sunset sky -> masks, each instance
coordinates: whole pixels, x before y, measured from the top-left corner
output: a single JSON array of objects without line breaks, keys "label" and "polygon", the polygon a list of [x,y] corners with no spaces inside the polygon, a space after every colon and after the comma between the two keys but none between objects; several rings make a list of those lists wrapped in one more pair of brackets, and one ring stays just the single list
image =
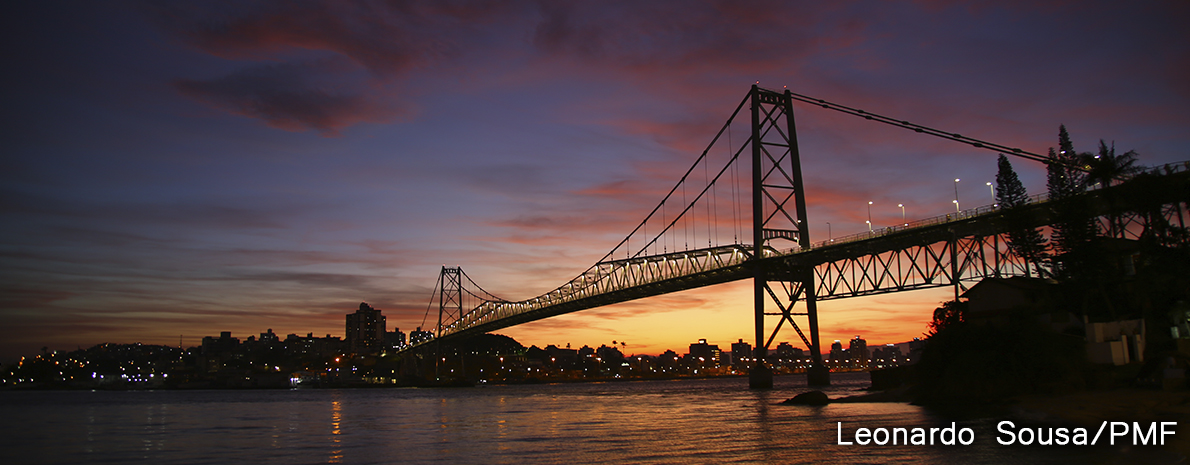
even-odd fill
[{"label": "sunset sky", "polygon": [[[344,316],[366,301],[406,333],[422,324],[441,265],[460,266],[486,290],[516,301],[548,291],[588,269],[643,218],[687,169],[753,84],[791,91],[1042,154],[1057,143],[1058,126],[1065,123],[1078,151],[1091,151],[1100,139],[1139,152],[1141,165],[1190,160],[1190,4],[1179,2],[978,1],[955,7],[951,2],[427,1],[400,2],[15,2],[3,14],[3,147],[0,158],[0,359],[108,342],[197,345],[200,337],[228,331],[241,338],[266,331],[343,336]],[[964,206],[989,203],[997,154],[809,106],[795,104],[813,240],[864,230],[869,200],[876,225],[899,223],[902,202],[910,219],[946,214],[952,206],[955,177]],[[576,313],[501,331],[527,345],[627,343],[627,353],[682,352],[699,337],[721,345],[752,338],[750,282],[741,282]],[[922,334],[931,312],[951,291],[944,289],[824,302],[820,307],[823,344],[861,334],[870,344],[903,341]],[[1030,193],[1044,192],[1044,167],[1018,158],[1012,161]],[[792,331],[777,340],[798,341]]]}]

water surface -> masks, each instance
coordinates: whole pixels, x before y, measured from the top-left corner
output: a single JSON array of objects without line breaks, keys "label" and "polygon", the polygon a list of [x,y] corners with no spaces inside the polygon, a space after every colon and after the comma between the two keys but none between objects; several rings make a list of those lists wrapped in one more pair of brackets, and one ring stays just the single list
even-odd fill
[{"label": "water surface", "polygon": [[[996,445],[994,419],[950,420],[917,406],[899,403],[837,404],[820,407],[781,405],[780,401],[806,390],[804,377],[777,377],[774,391],[749,391],[746,378],[428,389],[282,390],[240,391],[68,391],[0,392],[0,412],[6,420],[0,427],[0,446],[16,463],[43,464],[74,463],[453,463],[537,464],[566,463],[920,463],[1072,463],[1109,463],[1133,458],[1119,450],[1100,447],[1007,447]],[[976,440],[972,446],[837,446],[838,421],[851,431],[858,427],[944,427],[951,423],[975,430]],[[866,375],[835,374],[828,392],[832,397],[855,394],[868,383]]]}]

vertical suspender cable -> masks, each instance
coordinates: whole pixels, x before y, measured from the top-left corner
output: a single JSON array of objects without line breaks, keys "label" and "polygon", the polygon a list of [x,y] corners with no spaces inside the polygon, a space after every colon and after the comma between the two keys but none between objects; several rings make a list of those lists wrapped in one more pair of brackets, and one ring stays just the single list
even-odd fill
[{"label": "vertical suspender cable", "polygon": [[[707,233],[708,248],[712,246],[711,237],[711,204],[709,200],[706,200],[707,212],[706,220],[708,224],[707,223],[708,235]],[[705,157],[703,160],[704,168],[704,183],[709,186],[712,186],[709,176],[708,161],[709,157]]]}]

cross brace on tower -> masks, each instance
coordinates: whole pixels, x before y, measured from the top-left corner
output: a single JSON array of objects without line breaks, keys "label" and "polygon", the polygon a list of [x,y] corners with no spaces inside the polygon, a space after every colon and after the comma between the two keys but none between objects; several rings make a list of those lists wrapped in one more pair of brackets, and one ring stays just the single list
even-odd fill
[{"label": "cross brace on tower", "polygon": [[[748,142],[751,146],[752,162],[753,250],[755,329],[755,361],[750,373],[749,386],[758,389],[772,388],[772,373],[765,364],[769,346],[786,321],[799,333],[811,353],[812,366],[809,370],[809,382],[813,385],[829,384],[829,372],[823,364],[820,347],[813,269],[804,269],[785,280],[771,281],[761,262],[771,250],[765,242],[772,240],[794,241],[799,249],[808,248],[810,243],[804,187],[792,103],[792,95],[787,89],[783,94],[762,89],[754,84],[749,95],[751,114],[751,136]],[[766,302],[770,298],[781,311],[781,319],[766,340],[764,323]],[[807,317],[810,334],[808,339],[795,322],[794,315]],[[781,283],[787,303],[770,287],[770,282]],[[803,299],[806,307],[805,313],[793,313],[793,305]]]}]

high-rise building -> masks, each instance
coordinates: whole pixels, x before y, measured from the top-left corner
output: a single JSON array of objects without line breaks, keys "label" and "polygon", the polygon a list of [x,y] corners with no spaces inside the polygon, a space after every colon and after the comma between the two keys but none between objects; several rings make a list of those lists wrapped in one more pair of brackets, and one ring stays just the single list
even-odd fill
[{"label": "high-rise building", "polygon": [[386,329],[385,318],[378,309],[374,309],[365,303],[361,303],[359,308],[355,313],[346,315],[346,342],[350,351],[361,354],[379,352],[384,342]]},{"label": "high-rise building", "polygon": [[829,359],[831,366],[837,367],[842,365],[845,354],[840,340],[836,340],[832,343],[831,347]]},{"label": "high-rise building", "polygon": [[751,365],[754,360],[754,356],[751,344],[745,342],[739,338],[737,343],[732,343],[731,347],[732,357],[732,362],[737,368]]},{"label": "high-rise building", "polygon": [[850,341],[848,351],[852,357],[851,366],[858,368],[867,368],[870,355],[866,345],[866,341],[857,335]]},{"label": "high-rise building", "polygon": [[720,348],[716,345],[708,344],[706,339],[700,339],[698,343],[690,344],[689,349],[689,355],[692,363],[696,363],[702,366],[714,366],[720,361]]}]

